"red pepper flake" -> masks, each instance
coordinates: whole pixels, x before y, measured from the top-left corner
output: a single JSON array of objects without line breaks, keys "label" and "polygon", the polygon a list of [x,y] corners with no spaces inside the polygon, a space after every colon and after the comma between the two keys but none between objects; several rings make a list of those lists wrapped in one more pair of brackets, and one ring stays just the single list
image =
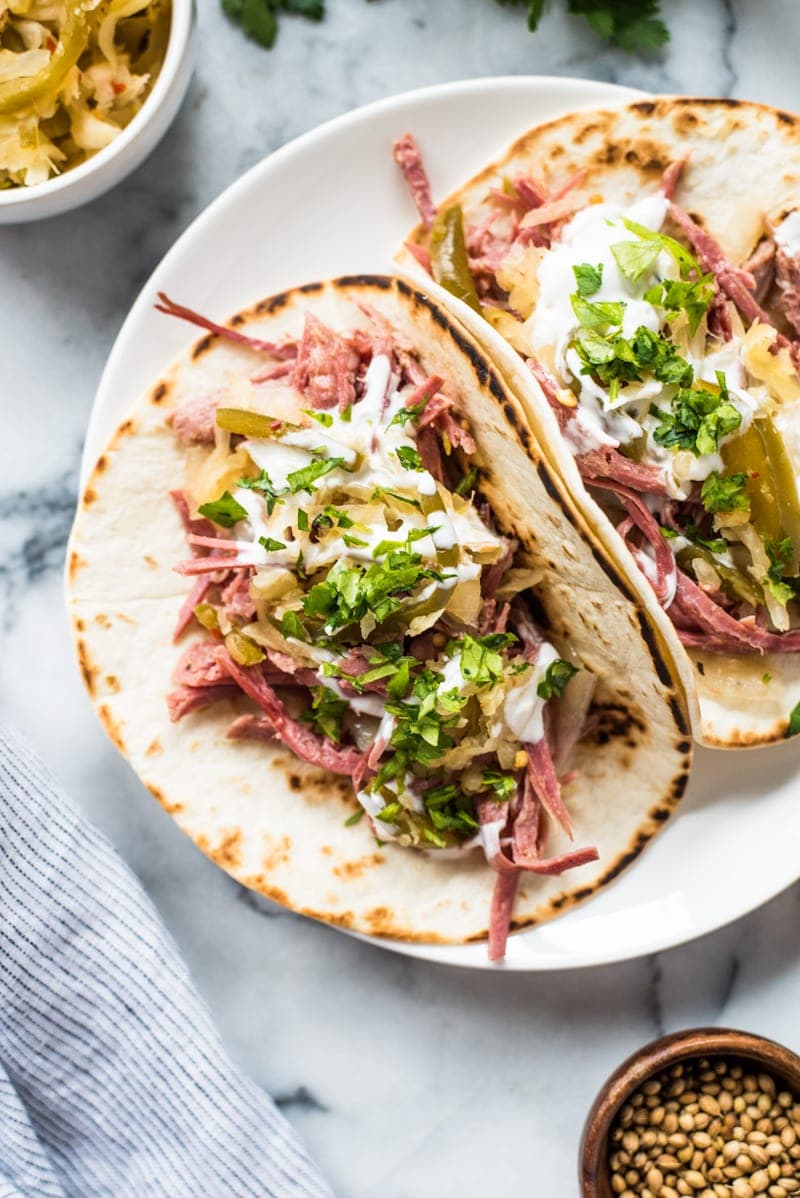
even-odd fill
[{"label": "red pepper flake", "polygon": [[112,89],[115,94],[118,95],[122,94],[126,89],[126,85],[119,82],[112,82]]}]

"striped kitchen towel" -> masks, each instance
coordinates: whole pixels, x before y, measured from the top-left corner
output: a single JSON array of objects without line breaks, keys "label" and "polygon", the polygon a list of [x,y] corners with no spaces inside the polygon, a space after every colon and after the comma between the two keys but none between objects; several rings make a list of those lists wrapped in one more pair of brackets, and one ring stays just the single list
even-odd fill
[{"label": "striped kitchen towel", "polygon": [[331,1194],[288,1124],[266,1095],[232,1066],[174,945],[136,879],[106,841],[82,816],[21,741],[0,727],[0,1198],[210,1198],[258,1195],[279,1198],[331,1198]]}]

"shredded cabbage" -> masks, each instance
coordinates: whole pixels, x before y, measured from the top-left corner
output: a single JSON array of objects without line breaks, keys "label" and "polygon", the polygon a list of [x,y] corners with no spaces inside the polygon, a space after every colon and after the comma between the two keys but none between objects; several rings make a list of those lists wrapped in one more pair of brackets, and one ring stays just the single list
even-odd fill
[{"label": "shredded cabbage", "polygon": [[165,54],[171,17],[171,0],[67,0],[66,4],[54,5],[46,0],[0,0],[0,188],[36,185],[83,162],[113,141],[138,113],[156,78]]}]

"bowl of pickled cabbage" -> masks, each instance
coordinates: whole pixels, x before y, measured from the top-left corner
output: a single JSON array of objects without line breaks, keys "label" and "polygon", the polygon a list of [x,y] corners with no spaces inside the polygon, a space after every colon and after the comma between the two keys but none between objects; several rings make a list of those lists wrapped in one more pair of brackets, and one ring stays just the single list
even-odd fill
[{"label": "bowl of pickled cabbage", "polygon": [[191,72],[191,35],[193,19],[191,0],[61,0],[0,0],[0,223],[52,215],[94,198],[136,167],[166,131],[183,99]]}]

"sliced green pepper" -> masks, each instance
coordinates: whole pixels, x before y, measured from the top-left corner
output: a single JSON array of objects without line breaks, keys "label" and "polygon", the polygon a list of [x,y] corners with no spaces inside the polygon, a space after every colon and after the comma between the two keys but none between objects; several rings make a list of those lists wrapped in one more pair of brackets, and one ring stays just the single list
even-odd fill
[{"label": "sliced green pepper", "polygon": [[259,439],[275,438],[280,432],[299,426],[290,425],[271,416],[247,410],[234,408],[218,408],[216,414],[216,423],[221,429],[248,437]]},{"label": "sliced green pepper", "polygon": [[752,523],[763,540],[776,544],[786,536],[790,538],[792,546],[791,572],[796,573],[800,564],[800,503],[793,469],[780,434],[769,416],[755,418],[745,433],[726,442],[720,451],[728,473],[746,472],[745,493],[750,503]]},{"label": "sliced green pepper", "polygon": [[0,84],[0,115],[15,113],[55,95],[61,86],[69,70],[73,67],[88,44],[89,36],[89,26],[86,14],[81,4],[71,0],[67,4],[66,20],[60,34],[60,39],[46,66],[36,74],[27,78],[8,80]]},{"label": "sliced green pepper", "polygon": [[435,281],[452,294],[466,303],[477,312],[481,310],[474,279],[470,271],[464,231],[462,210],[460,205],[456,204],[446,209],[438,215],[431,229],[429,246],[432,272]]},{"label": "sliced green pepper", "polygon": [[679,550],[676,556],[677,563],[684,570],[692,570],[692,562],[699,558],[714,568],[720,579],[723,591],[731,597],[747,602],[754,606],[763,604],[763,595],[758,585],[739,570],[720,563],[710,551],[702,546],[692,545]]}]

